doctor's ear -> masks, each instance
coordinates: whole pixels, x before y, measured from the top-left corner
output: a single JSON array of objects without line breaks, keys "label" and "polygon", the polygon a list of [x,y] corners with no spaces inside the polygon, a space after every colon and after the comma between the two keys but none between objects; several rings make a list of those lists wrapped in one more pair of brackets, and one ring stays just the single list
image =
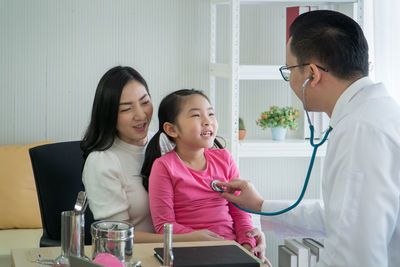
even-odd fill
[{"label": "doctor's ear", "polygon": [[315,64],[310,64],[311,71],[310,69],[311,79],[310,84],[313,88],[314,87],[320,82],[321,75],[321,72]]}]

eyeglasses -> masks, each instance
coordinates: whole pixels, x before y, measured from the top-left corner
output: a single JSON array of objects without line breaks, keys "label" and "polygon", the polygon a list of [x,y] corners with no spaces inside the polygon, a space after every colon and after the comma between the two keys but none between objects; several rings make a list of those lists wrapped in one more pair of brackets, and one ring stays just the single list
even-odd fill
[{"label": "eyeglasses", "polygon": [[[309,63],[305,63],[307,64],[303,64],[292,66],[283,66],[279,68],[281,75],[285,81],[290,81],[290,76],[292,67],[293,68],[306,66],[311,64]],[[324,71],[324,72],[328,72],[328,69],[325,68],[320,66],[316,65],[316,67]]]}]

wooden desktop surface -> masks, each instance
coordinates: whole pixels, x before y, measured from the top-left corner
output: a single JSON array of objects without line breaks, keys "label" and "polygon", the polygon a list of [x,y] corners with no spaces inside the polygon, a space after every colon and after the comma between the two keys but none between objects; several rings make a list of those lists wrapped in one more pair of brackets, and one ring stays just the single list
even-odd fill
[{"label": "wooden desktop surface", "polygon": [[[35,263],[36,259],[41,258],[52,258],[54,259],[60,255],[61,251],[61,247],[43,247],[41,248],[13,249],[11,251],[11,262],[13,267],[39,267],[39,264]],[[145,267],[161,266],[160,262],[155,258],[153,249],[157,247],[163,247],[163,243],[139,243],[134,245],[134,260],[136,261],[140,260],[142,262],[142,266]],[[177,242],[173,243],[173,247],[196,246],[205,246],[228,245],[237,245],[240,247],[250,255],[250,253],[234,241],[201,241],[197,242]],[[91,246],[85,246],[85,255],[91,258]],[[263,264],[262,264],[259,266],[268,266]]]}]

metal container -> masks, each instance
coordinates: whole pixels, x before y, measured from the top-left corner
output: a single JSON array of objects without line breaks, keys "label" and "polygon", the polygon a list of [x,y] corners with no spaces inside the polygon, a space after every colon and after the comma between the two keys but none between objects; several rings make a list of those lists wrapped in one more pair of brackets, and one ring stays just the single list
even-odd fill
[{"label": "metal container", "polygon": [[92,260],[100,253],[110,253],[116,257],[125,264],[133,261],[133,250],[134,230],[134,226],[131,224],[126,222],[105,220],[92,223],[91,227],[92,245]]},{"label": "metal container", "polygon": [[164,246],[163,250],[164,262],[163,266],[173,266],[173,262],[174,258],[172,247],[173,228],[173,224],[167,223],[165,223],[164,226]]}]

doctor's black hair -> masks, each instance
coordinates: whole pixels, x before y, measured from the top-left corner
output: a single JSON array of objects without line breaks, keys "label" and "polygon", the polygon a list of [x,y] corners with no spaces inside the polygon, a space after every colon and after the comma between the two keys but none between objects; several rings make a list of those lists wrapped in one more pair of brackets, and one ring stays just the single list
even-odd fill
[{"label": "doctor's black hair", "polygon": [[83,139],[80,144],[85,160],[92,151],[104,151],[111,147],[117,133],[117,124],[120,99],[123,89],[128,82],[134,80],[142,84],[145,88],[149,96],[150,96],[149,90],[146,82],[139,72],[132,68],[127,66],[116,66],[107,71],[102,77],[99,82],[96,91],[93,104],[91,118],[90,122]]},{"label": "doctor's black hair", "polygon": [[320,61],[321,65],[329,70],[330,73],[339,79],[350,80],[367,76],[369,71],[368,60],[368,44],[361,28],[353,19],[339,12],[327,10],[319,10],[300,14],[290,26],[289,34],[291,38],[290,50],[298,60],[297,64],[305,64],[314,59]]},{"label": "doctor's black hair", "polygon": [[[164,123],[168,122],[176,125],[176,120],[181,110],[182,104],[186,96],[199,95],[204,97],[208,102],[210,102],[208,98],[202,91],[193,89],[182,89],[171,93],[162,99],[158,111],[159,128],[157,133],[153,137],[150,141],[146,149],[144,162],[142,166],[141,173],[143,180],[143,184],[146,190],[148,190],[148,181],[151,171],[152,166],[154,162],[157,158],[161,157],[161,152],[159,142],[160,134],[164,132],[170,140],[171,142],[175,141],[165,133],[163,127]],[[223,145],[216,139],[214,139],[214,147],[219,148],[223,148]]]}]

